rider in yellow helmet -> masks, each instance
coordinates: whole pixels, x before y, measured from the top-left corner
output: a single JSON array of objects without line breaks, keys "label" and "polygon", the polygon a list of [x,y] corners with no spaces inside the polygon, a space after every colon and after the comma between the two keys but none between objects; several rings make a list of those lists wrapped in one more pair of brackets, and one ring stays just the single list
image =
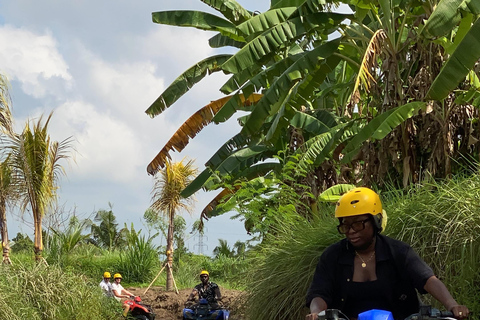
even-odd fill
[{"label": "rider in yellow helmet", "polygon": [[[122,279],[122,275],[120,273],[116,273],[115,275],[114,273],[114,282],[112,285],[112,291],[114,296],[117,301],[121,301],[129,298],[135,295],[132,294],[132,293],[125,289],[124,288],[120,283]],[[130,308],[129,304],[124,304],[124,310],[123,315],[126,317]]]},{"label": "rider in yellow helmet", "polygon": [[379,195],[369,188],[360,187],[352,189],[341,197],[337,203],[335,215],[339,222],[337,228],[340,233],[346,235],[344,239],[328,247],[322,254],[315,271],[313,280],[308,291],[306,304],[311,313],[306,316],[306,320],[316,320],[319,312],[327,309],[339,309],[349,317],[356,319],[359,313],[373,309],[377,309],[391,311],[395,319],[403,319],[410,315],[419,311],[418,293],[429,293],[440,302],[459,319],[467,317],[469,313],[468,307],[457,304],[445,286],[434,274],[432,270],[413,250],[408,244],[379,234],[385,227],[386,217]]},{"label": "rider in yellow helmet", "polygon": [[201,283],[194,287],[192,291],[187,300],[186,306],[190,304],[189,301],[195,301],[195,297],[198,295],[199,299],[203,298],[207,300],[209,304],[212,309],[218,309],[219,307],[218,302],[222,300],[222,296],[221,295],[220,290],[217,284],[209,281],[209,272],[206,270],[202,270],[199,275],[200,277]]},{"label": "rider in yellow helmet", "polygon": [[103,292],[105,296],[110,297],[114,296],[113,295],[112,290],[112,285],[110,282],[111,275],[110,274],[107,270],[103,275],[103,279],[100,283],[99,285]]}]

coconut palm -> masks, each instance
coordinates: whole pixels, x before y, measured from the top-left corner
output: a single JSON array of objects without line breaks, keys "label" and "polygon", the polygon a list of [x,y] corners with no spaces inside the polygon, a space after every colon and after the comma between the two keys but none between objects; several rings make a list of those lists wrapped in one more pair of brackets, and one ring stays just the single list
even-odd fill
[{"label": "coconut palm", "polygon": [[[10,251],[6,216],[7,204],[11,203],[16,194],[14,187],[15,185],[12,180],[12,175],[8,153],[4,156],[4,150],[2,149],[0,154],[0,158],[2,161],[0,164],[0,231],[2,240],[3,256],[3,262],[5,263],[12,264],[9,255]],[[0,140],[6,138],[8,139],[13,132],[13,127],[12,125],[13,121],[10,109],[11,102],[8,90],[8,82],[7,78],[0,74]]]},{"label": "coconut palm", "polygon": [[3,262],[11,265],[11,261],[9,255],[10,250],[8,234],[6,214],[7,206],[8,203],[12,203],[13,200],[17,194],[12,178],[12,169],[9,162],[10,158],[8,156],[4,161],[0,163],[0,230],[2,242],[3,254]]},{"label": "coconut palm", "polygon": [[113,212],[113,206],[109,203],[110,210],[99,210],[93,220],[100,223],[98,224],[92,223],[90,227],[93,241],[96,245],[109,251],[113,251],[115,249],[122,249],[126,247],[127,241],[126,237],[128,230],[127,228],[123,228],[118,231],[118,224],[115,216]]},{"label": "coconut palm", "polygon": [[11,103],[10,98],[8,91],[8,81],[6,77],[0,74],[0,128],[2,133],[13,133],[13,127],[12,125],[13,121],[10,108]]},{"label": "coconut palm", "polygon": [[166,290],[172,290],[173,286],[173,275],[172,271],[173,263],[174,223],[176,214],[182,209],[190,213],[193,208],[193,198],[182,198],[180,194],[183,189],[190,183],[197,171],[193,164],[193,160],[189,160],[184,164],[183,160],[179,162],[173,162],[168,159],[165,163],[165,168],[155,175],[155,181],[152,193],[152,203],[151,208],[156,212],[164,214],[168,219],[167,248],[166,252],[167,258],[167,277]]},{"label": "coconut palm", "polygon": [[59,161],[69,159],[69,150],[72,139],[68,138],[60,142],[51,140],[48,130],[48,126],[52,116],[51,112],[44,124],[41,117],[30,126],[30,121],[26,124],[22,133],[14,136],[11,147],[12,161],[12,173],[19,186],[19,197],[22,213],[30,209],[34,223],[34,247],[35,257],[37,261],[42,260],[43,243],[42,234],[42,219],[54,205],[57,197],[58,180],[61,174],[65,174],[64,170]]}]

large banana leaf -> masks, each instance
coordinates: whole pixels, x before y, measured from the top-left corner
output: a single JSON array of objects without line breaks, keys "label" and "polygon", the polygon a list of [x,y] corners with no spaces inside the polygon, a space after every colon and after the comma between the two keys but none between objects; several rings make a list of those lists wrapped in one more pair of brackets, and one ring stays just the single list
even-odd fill
[{"label": "large banana leaf", "polygon": [[219,55],[213,56],[199,62],[187,70],[174,80],[173,82],[155,101],[145,112],[152,118],[163,112],[164,110],[172,105],[184,94],[190,90],[190,88],[204,78],[208,74],[221,71],[221,65],[232,56],[228,54]]},{"label": "large banana leaf", "polygon": [[152,12],[152,21],[155,23],[183,27],[193,27],[201,30],[212,31],[216,31],[237,41],[243,42],[244,40],[242,36],[237,35],[237,31],[235,25],[229,21],[212,14],[199,11],[180,10],[170,11]]},{"label": "large banana leaf", "polygon": [[296,153],[300,155],[298,166],[301,169],[306,170],[319,165],[328,158],[337,145],[344,141],[341,139],[345,136],[344,131],[353,124],[348,122],[337,125],[326,132],[314,137],[305,142],[305,147],[306,151],[302,150],[298,150]]},{"label": "large banana leaf", "polygon": [[281,48],[304,36],[310,32],[328,29],[333,31],[337,28],[340,22],[352,16],[351,15],[332,13],[317,12],[309,15],[290,19],[267,30],[248,43],[222,66],[223,69],[232,73],[237,73],[244,69],[260,62],[270,55],[274,53]]},{"label": "large banana leaf", "polygon": [[438,75],[433,82],[427,93],[427,99],[442,100],[453,90],[457,87],[460,82],[465,79],[470,70],[472,70],[475,64],[480,58],[480,19],[477,19],[463,39],[443,67]]},{"label": "large banana leaf", "polygon": [[264,93],[264,95],[257,104],[247,122],[241,131],[245,134],[254,134],[261,126],[267,117],[273,115],[277,112],[287,96],[291,88],[306,75],[320,67],[323,60],[333,54],[337,49],[341,39],[336,39],[305,53],[280,76],[276,80]]},{"label": "large banana leaf", "polygon": [[[184,198],[188,198],[189,197],[202,188],[203,186],[212,175],[213,173],[211,169],[207,167],[183,190],[182,191],[180,195]],[[216,182],[220,182],[218,179]]]},{"label": "large banana leaf", "polygon": [[448,34],[461,20],[461,16],[460,9],[471,11],[473,14],[477,14],[480,9],[480,5],[478,0],[441,0],[433,12],[428,19],[423,30],[424,34],[428,36],[437,37]]},{"label": "large banana leaf", "polygon": [[214,48],[227,47],[232,47],[240,49],[241,48],[245,45],[245,42],[242,42],[234,40],[227,36],[225,36],[220,33],[216,34],[216,35],[209,39],[209,43],[210,47]]},{"label": "large banana leaf", "polygon": [[251,13],[242,7],[237,1],[233,0],[201,0],[201,1],[215,9],[221,13],[230,21],[235,24],[241,23],[251,18]]},{"label": "large banana leaf", "polygon": [[344,154],[341,160],[342,163],[349,163],[358,152],[364,142],[370,139],[381,140],[395,128],[402,123],[416,114],[420,109],[425,108],[426,102],[412,102],[389,110],[377,116],[361,129],[349,142],[345,147],[342,152]]},{"label": "large banana leaf", "polygon": [[[210,123],[215,113],[219,110],[233,97],[228,96],[212,102],[200,109],[182,124],[157,155],[150,163],[147,168],[147,173],[154,175],[159,169],[164,167],[166,159],[170,157],[169,152],[174,149],[178,152],[182,151],[186,146],[190,139],[194,138],[202,129]],[[243,95],[238,96],[238,103],[243,106],[249,106],[255,103],[260,99],[260,95],[254,94],[246,99]]]},{"label": "large banana leaf", "polygon": [[308,9],[312,10],[310,11],[312,12],[317,11],[321,11],[322,7],[327,4],[332,2],[333,1],[321,0],[271,0],[271,9],[286,7],[293,7],[302,8],[303,10]]},{"label": "large banana leaf", "polygon": [[208,179],[212,176],[222,176],[227,175],[234,180],[240,177],[244,171],[250,174],[256,169],[246,170],[246,169],[261,161],[271,158],[273,154],[272,150],[268,147],[260,145],[249,147],[234,152],[215,168],[208,167],[182,191],[181,195],[186,198],[202,188],[209,190],[215,187],[215,183],[220,181],[216,179],[213,181]]},{"label": "large banana leaf", "polygon": [[326,132],[330,130],[332,124],[332,118],[328,117],[324,123],[323,119],[318,119],[310,115],[303,112],[295,111],[295,115],[291,118],[290,123],[293,126],[297,128],[301,128],[311,133],[318,135]]},{"label": "large banana leaf", "polygon": [[255,36],[277,25],[286,21],[290,15],[298,9],[295,7],[291,7],[289,8],[285,8],[270,10],[255,16],[241,24],[237,26],[237,29],[241,31],[245,37],[246,40],[249,41]]}]

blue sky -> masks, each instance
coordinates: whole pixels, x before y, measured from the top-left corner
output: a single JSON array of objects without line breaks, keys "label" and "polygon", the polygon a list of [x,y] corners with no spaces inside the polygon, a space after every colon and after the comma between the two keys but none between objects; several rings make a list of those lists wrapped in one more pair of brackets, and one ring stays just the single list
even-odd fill
[{"label": "blue sky", "polygon": [[[108,209],[110,202],[120,225],[133,223],[136,229],[146,230],[141,218],[151,202],[152,177],[147,175],[146,166],[181,124],[198,109],[221,96],[218,88],[227,79],[222,75],[213,75],[195,87],[162,115],[151,119],[143,112],[175,78],[194,63],[219,52],[209,48],[207,41],[214,33],[188,28],[178,28],[153,24],[150,13],[157,11],[188,9],[216,13],[199,0],[94,1],[90,0],[66,1],[0,0],[0,73],[7,76],[11,83],[12,110],[18,132],[23,128],[27,120],[54,112],[50,127],[51,138],[60,141],[69,137],[74,137],[75,160],[64,164],[67,175],[60,180],[59,205],[66,214],[75,212],[79,217],[88,217],[98,209]],[[222,125],[211,125],[199,134],[182,153],[172,155],[178,161],[185,157],[193,159],[201,171],[205,162],[219,147],[239,130],[234,119]],[[238,240],[244,241],[249,239],[240,221],[230,219],[230,214],[207,221],[203,252],[209,255],[220,239],[226,239],[231,247]],[[33,228],[26,213],[24,221],[15,214],[8,215],[9,234],[13,238],[18,231],[33,237]],[[195,209],[191,217],[184,212],[188,232],[206,204],[215,196],[215,193],[198,193]],[[266,11],[270,1],[236,0],[248,10]],[[193,237],[186,242],[191,251],[198,252],[198,237]]]}]

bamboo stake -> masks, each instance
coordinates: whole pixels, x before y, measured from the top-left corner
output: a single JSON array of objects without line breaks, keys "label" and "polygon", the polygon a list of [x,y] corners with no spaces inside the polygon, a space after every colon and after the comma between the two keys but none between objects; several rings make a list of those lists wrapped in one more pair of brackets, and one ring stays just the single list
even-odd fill
[{"label": "bamboo stake", "polygon": [[159,276],[164,269],[166,267],[167,263],[165,263],[161,270],[160,270],[156,276],[146,289],[143,294],[145,295],[149,289]]}]

